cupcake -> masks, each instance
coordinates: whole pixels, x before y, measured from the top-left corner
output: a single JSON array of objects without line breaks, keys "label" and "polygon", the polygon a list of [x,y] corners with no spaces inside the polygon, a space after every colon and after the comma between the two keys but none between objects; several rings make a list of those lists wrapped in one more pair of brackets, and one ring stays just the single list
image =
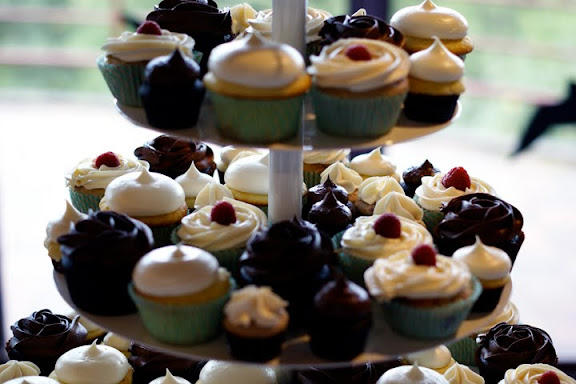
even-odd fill
[{"label": "cupcake", "polygon": [[129,363],[134,368],[133,377],[133,384],[148,384],[153,380],[165,374],[166,369],[169,369],[172,374],[176,376],[181,377],[193,383],[197,381],[200,370],[204,363],[203,361],[175,355],[160,351],[141,344],[133,343],[130,350]]},{"label": "cupcake", "polygon": [[319,55],[310,57],[311,64],[307,71],[313,76],[312,100],[316,116],[316,122],[318,130],[331,135],[366,138],[376,137],[384,135],[396,124],[403,102],[408,90],[408,79],[409,61],[406,52],[392,44],[381,41],[359,38],[339,39],[332,44],[323,48]]},{"label": "cupcake", "polygon": [[507,253],[511,260],[513,265],[525,236],[522,230],[523,224],[523,217],[517,208],[497,197],[483,193],[474,193],[455,198],[441,210],[445,217],[434,232],[435,242],[440,252],[446,255],[452,255],[456,250],[465,246],[474,244],[477,235],[485,245],[493,246],[501,249]]},{"label": "cupcake", "polygon": [[363,180],[361,176],[355,171],[349,168],[341,162],[336,162],[324,170],[321,174],[320,183],[325,183],[328,178],[335,184],[344,188],[348,194],[348,198],[353,204],[357,199],[357,190]]},{"label": "cupcake", "polygon": [[48,252],[48,254],[51,259],[54,269],[59,272],[61,271],[61,266],[60,264],[62,255],[60,249],[60,245],[57,241],[58,237],[69,232],[72,225],[73,226],[79,221],[87,218],[87,215],[80,212],[66,199],[66,207],[64,212],[60,217],[50,221],[46,227],[46,236],[44,240],[44,245]]},{"label": "cupcake", "polygon": [[[429,231],[434,233],[437,225],[444,218],[445,212],[441,209],[453,199],[459,196],[477,193],[487,193],[495,196],[495,190],[488,184],[478,178],[470,177],[466,170],[462,167],[455,167],[446,173],[437,173],[433,176],[425,176],[421,178],[422,185],[417,188],[414,195],[414,199],[419,206],[423,209],[424,215],[423,219]],[[444,253],[441,249],[442,254],[450,255],[453,253]]]},{"label": "cupcake", "polygon": [[310,222],[316,225],[319,230],[328,237],[331,238],[335,235],[345,230],[351,226],[354,220],[354,216],[350,208],[345,204],[339,201],[333,191],[328,191],[322,200],[317,202],[312,205],[305,218]]},{"label": "cupcake", "polygon": [[15,378],[8,381],[5,383],[14,384],[59,384],[59,382],[55,380],[48,377],[40,376],[24,376],[26,377]]},{"label": "cupcake", "polygon": [[434,36],[434,43],[428,48],[410,55],[410,70],[409,75],[410,89],[404,103],[404,113],[407,118],[414,121],[429,123],[442,123],[450,120],[454,114],[460,94],[464,93],[465,87],[463,82],[464,68],[464,62],[457,56],[449,52],[438,38]]},{"label": "cupcake", "polygon": [[452,256],[455,260],[459,260],[467,264],[472,274],[477,277],[482,285],[482,293],[472,308],[472,312],[492,312],[497,305],[504,287],[510,280],[511,261],[509,256],[499,248],[489,246],[485,246],[477,235],[476,240],[474,244],[456,250]]},{"label": "cupcake", "polygon": [[372,324],[372,305],[370,297],[366,291],[361,287],[345,278],[343,275],[339,275],[336,279],[325,284],[314,297],[314,304],[308,329],[310,338],[310,346],[313,353],[320,357],[331,360],[350,360],[363,352]]},{"label": "cupcake", "polygon": [[548,364],[542,364],[539,363],[535,364],[520,364],[517,368],[506,371],[504,378],[498,383],[501,384],[537,383],[542,384],[550,383],[569,384],[575,384],[576,380],[557,368]]},{"label": "cupcake", "polygon": [[200,67],[194,60],[182,54],[179,50],[175,50],[172,54],[155,58],[147,64],[143,82],[139,89],[140,95],[148,123],[155,128],[173,130],[193,127],[197,122],[205,93],[205,89],[200,77]]},{"label": "cupcake", "polygon": [[232,25],[231,27],[233,36],[237,36],[245,32],[250,26],[249,20],[256,17],[258,12],[248,3],[241,3],[229,7],[229,11],[232,19]]},{"label": "cupcake", "polygon": [[149,168],[148,162],[135,159],[130,159],[114,152],[105,152],[95,157],[87,158],[79,162],[66,176],[66,183],[69,189],[70,198],[72,205],[82,213],[87,213],[91,210],[95,211],[99,211],[99,202],[104,195],[105,189],[112,180],[127,173],[141,171]]},{"label": "cupcake", "polygon": [[423,226],[411,220],[387,212],[379,216],[362,216],[357,218],[353,226],[345,231],[340,242],[341,249],[338,255],[341,267],[345,275],[357,284],[364,285],[364,273],[377,259],[385,258],[405,250],[409,251],[421,244],[433,244],[432,236]]},{"label": "cupcake", "polygon": [[136,305],[144,325],[153,337],[161,341],[173,344],[191,345],[205,342],[217,336],[221,330],[223,307],[235,285],[228,271],[220,267],[216,258],[206,251],[191,246],[180,245],[157,248],[144,256],[134,268],[130,294]]},{"label": "cupcake", "polygon": [[120,315],[134,313],[136,309],[129,298],[127,288],[131,278],[131,273],[138,260],[146,253],[152,249],[153,241],[151,230],[144,224],[125,215],[115,212],[92,212],[86,220],[79,221],[69,233],[59,237],[57,241],[61,244],[62,258],[61,265],[72,302],[80,309],[95,315]]},{"label": "cupcake", "polygon": [[332,182],[330,175],[325,175],[324,179],[321,183],[309,188],[306,197],[306,203],[304,207],[303,216],[307,217],[310,209],[313,205],[323,200],[327,194],[332,193],[337,200],[348,207],[355,218],[356,216],[356,209],[353,203],[349,201],[347,190],[343,187]]},{"label": "cupcake", "polygon": [[386,371],[378,380],[375,384],[448,384],[447,380],[444,376],[433,370],[428,368],[418,366],[418,363],[411,366],[406,365],[397,367]]},{"label": "cupcake", "polygon": [[117,384],[132,384],[132,369],[128,362],[126,356],[114,348],[94,342],[90,345],[81,346],[70,350],[59,357],[56,363],[54,370],[49,377],[61,383],[72,384],[80,384],[89,382],[93,382]]},{"label": "cupcake", "polygon": [[0,365],[0,383],[4,383],[11,380],[18,378],[32,376],[40,376],[40,368],[35,364],[29,361],[24,361],[10,360]]},{"label": "cupcake", "polygon": [[243,364],[232,362],[209,360],[201,370],[199,380],[194,384],[219,384],[223,383],[246,384],[278,384],[277,375],[273,368],[266,366],[262,366],[250,364]]},{"label": "cupcake", "polygon": [[221,148],[219,152],[220,156],[217,165],[218,173],[220,178],[220,182],[223,184],[225,183],[224,179],[225,173],[228,167],[234,160],[250,155],[254,155],[267,153],[267,150],[258,148],[238,146],[229,145]]},{"label": "cupcake", "polygon": [[404,49],[411,54],[418,51],[424,50],[433,44],[433,36],[437,36],[448,49],[454,54],[458,56],[464,57],[473,50],[474,46],[472,41],[468,35],[468,24],[466,19],[457,11],[449,8],[438,6],[430,0],[425,0],[419,5],[406,7],[399,10],[390,18],[390,24],[404,35],[405,39]]},{"label": "cupcake", "polygon": [[173,229],[180,224],[181,219],[187,214],[188,209],[185,199],[185,193],[182,187],[174,180],[162,174],[145,170],[141,172],[134,172],[117,178],[109,184],[100,203],[101,211],[112,211],[125,214],[146,224],[152,231],[155,247],[171,244],[170,236]]},{"label": "cupcake", "polygon": [[433,176],[441,171],[435,168],[427,159],[419,166],[412,166],[406,169],[402,174],[401,182],[400,183],[405,192],[406,196],[413,197],[416,189],[422,184],[422,180],[421,180],[423,176]]},{"label": "cupcake", "polygon": [[233,357],[240,360],[265,362],[280,355],[285,338],[289,320],[289,316],[286,308],[288,303],[278,296],[268,287],[258,287],[249,285],[232,293],[230,300],[224,307],[225,314],[223,323],[230,352]]},{"label": "cupcake", "polygon": [[218,46],[211,54],[208,63],[208,72],[204,78],[204,83],[214,107],[217,127],[225,137],[241,142],[266,143],[285,140],[295,136],[301,124],[304,95],[310,87],[310,77],[306,74],[304,61],[300,53],[294,48],[286,44],[277,43],[254,34],[248,34],[229,43]]},{"label": "cupcake", "polygon": [[332,262],[333,250],[330,242],[326,241],[314,225],[308,222],[296,219],[277,222],[257,233],[248,242],[245,251],[240,259],[240,268],[241,280],[244,285],[253,284],[259,286],[270,286],[273,291],[289,302],[290,326],[305,325],[313,304],[313,297],[324,284],[332,278],[332,272],[328,264]]},{"label": "cupcake", "polygon": [[400,192],[391,191],[377,201],[374,207],[373,215],[381,215],[388,212],[414,221],[424,226],[422,209],[414,202],[414,200]]},{"label": "cupcake", "polygon": [[357,172],[364,180],[370,177],[379,176],[387,176],[392,177],[398,181],[400,180],[400,176],[396,172],[396,166],[389,157],[382,153],[382,147],[378,147],[367,153],[359,154],[352,158],[350,162],[349,167]]},{"label": "cupcake", "polygon": [[122,353],[127,357],[130,357],[130,348],[132,343],[130,340],[116,334],[112,332],[108,332],[103,339],[102,344],[103,345],[109,346],[116,349]]},{"label": "cupcake", "polygon": [[499,323],[484,334],[477,337],[478,347],[476,354],[476,364],[480,373],[484,378],[487,384],[497,384],[503,379],[508,370],[515,369],[522,364],[546,364],[554,366],[558,364],[558,358],[550,336],[542,329],[525,324],[514,324]]},{"label": "cupcake", "polygon": [[350,153],[350,149],[336,149],[332,150],[303,150],[303,173],[304,181],[308,188],[312,187],[320,183],[321,174],[328,166],[337,162],[341,162],[346,165],[349,162],[348,157]]},{"label": "cupcake", "polygon": [[198,193],[195,200],[194,207],[196,210],[205,206],[212,206],[225,198],[234,199],[233,195],[229,188],[224,185],[216,183],[207,183]]},{"label": "cupcake", "polygon": [[182,219],[181,225],[175,232],[174,241],[204,249],[211,253],[217,258],[220,265],[236,275],[238,268],[238,260],[245,248],[247,241],[257,232],[269,224],[266,215],[258,207],[232,199],[226,198],[212,206],[205,206],[196,210]]},{"label": "cupcake", "polygon": [[171,32],[170,30],[162,29],[156,22],[146,21],[135,32],[125,31],[117,38],[108,38],[102,49],[105,53],[97,59],[98,66],[112,94],[120,104],[133,107],[141,107],[142,105],[139,93],[139,88],[143,81],[146,66],[150,60],[160,56],[170,55],[173,51],[178,50],[187,57],[193,58],[194,39],[184,34]]},{"label": "cupcake", "polygon": [[355,204],[359,215],[364,215],[368,216],[373,214],[377,202],[392,192],[400,193],[403,194],[404,192],[402,188],[396,179],[390,176],[376,176],[365,179],[358,188],[357,194],[358,196]]},{"label": "cupcake", "polygon": [[53,314],[48,308],[32,313],[29,317],[20,319],[11,326],[12,336],[6,343],[6,353],[11,360],[28,361],[39,367],[41,375],[48,375],[52,370],[59,356],[69,350],[84,344],[87,333],[86,329],[78,322],[78,316],[71,319],[63,315]]},{"label": "cupcake", "polygon": [[485,382],[484,378],[467,366],[457,363],[453,365],[443,374],[449,383],[450,384],[484,384]]},{"label": "cupcake", "polygon": [[189,169],[183,174],[175,178],[175,181],[184,189],[186,205],[190,211],[194,210],[196,198],[202,189],[208,184],[217,183],[217,180],[213,177],[207,174],[199,172],[194,163],[191,163]]},{"label": "cupcake", "polygon": [[439,346],[427,349],[422,351],[411,353],[405,356],[404,359],[408,366],[417,363],[421,367],[432,369],[439,373],[444,375],[447,371],[457,363],[452,357],[449,349],[444,345],[439,345]]},{"label": "cupcake", "polygon": [[165,375],[163,376],[158,377],[150,382],[149,384],[190,384],[192,383],[184,378],[172,375],[172,373],[168,370],[170,369],[166,369]]},{"label": "cupcake", "polygon": [[450,337],[456,333],[461,324],[467,317],[474,303],[481,291],[481,285],[471,274],[466,265],[449,257],[437,255],[433,247],[427,244],[416,247],[411,251],[401,251],[386,258],[377,259],[372,266],[366,270],[364,277],[369,293],[380,303],[387,321],[393,330],[412,338],[421,339],[430,339]]},{"label": "cupcake", "polygon": [[212,176],[217,166],[214,160],[214,152],[209,146],[202,142],[195,141],[190,139],[167,135],[161,135],[134,150],[134,155],[139,159],[147,161],[150,165],[149,171],[154,172],[161,173],[174,179],[183,174],[188,170],[193,161],[198,171]]}]

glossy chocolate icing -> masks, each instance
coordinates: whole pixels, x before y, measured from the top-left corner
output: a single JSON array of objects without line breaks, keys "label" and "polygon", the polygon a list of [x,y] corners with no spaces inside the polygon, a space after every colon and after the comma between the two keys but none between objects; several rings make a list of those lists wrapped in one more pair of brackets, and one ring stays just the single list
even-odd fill
[{"label": "glossy chocolate icing", "polygon": [[487,384],[497,383],[502,380],[507,369],[514,369],[522,364],[532,364],[541,363],[555,366],[558,361],[556,352],[549,334],[543,330],[526,324],[515,324],[499,323],[484,334],[478,336],[477,341],[479,345],[476,355],[476,362],[481,375],[485,378]]},{"label": "glossy chocolate icing", "polygon": [[348,194],[345,188],[341,186],[337,185],[331,181],[330,177],[327,177],[325,182],[309,188],[307,196],[307,200],[310,205],[312,205],[323,200],[325,196],[328,192],[332,192],[338,201],[344,204],[348,204]]},{"label": "glossy chocolate icing", "polygon": [[50,310],[44,309],[33,313],[29,317],[21,319],[11,326],[13,337],[8,340],[6,347],[9,358],[13,360],[30,361],[36,364],[41,370],[41,374],[47,376],[53,370],[57,359],[64,353],[85,343],[87,331],[79,322],[79,315],[71,319],[62,315],[53,314]]},{"label": "glossy chocolate icing", "polygon": [[312,205],[308,214],[308,221],[315,224],[319,230],[323,232],[330,237],[341,231],[343,231],[351,225],[353,221],[353,215],[349,207],[338,200],[332,191],[328,191],[322,200]]},{"label": "glossy chocolate icing", "polygon": [[202,142],[197,142],[189,139],[166,135],[160,135],[154,139],[135,149],[134,153],[137,158],[141,160],[145,160],[150,163],[150,171],[161,173],[170,177],[175,178],[185,173],[193,162],[199,171],[207,174],[212,175],[216,169],[216,164],[214,160],[214,154],[211,148]]},{"label": "glossy chocolate icing", "polygon": [[432,176],[441,171],[435,168],[427,159],[419,166],[414,166],[410,167],[403,172],[401,185],[405,192],[408,197],[413,197],[415,191],[421,184],[421,180],[423,176]]},{"label": "glossy chocolate icing", "polygon": [[383,20],[377,17],[369,15],[341,15],[327,19],[319,34],[323,39],[321,44],[328,45],[340,39],[347,38],[365,38],[384,41],[393,44],[397,46],[402,47],[404,43],[404,37],[401,32],[390,26]]}]

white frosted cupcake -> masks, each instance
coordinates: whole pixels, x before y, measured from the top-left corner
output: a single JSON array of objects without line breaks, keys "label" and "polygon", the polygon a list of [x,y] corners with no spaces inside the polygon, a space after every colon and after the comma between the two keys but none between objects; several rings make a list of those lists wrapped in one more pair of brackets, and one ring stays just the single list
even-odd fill
[{"label": "white frosted cupcake", "polygon": [[485,382],[484,378],[474,371],[467,366],[462,364],[456,363],[444,372],[444,376],[450,384],[484,384]]},{"label": "white frosted cupcake", "polygon": [[4,383],[11,380],[18,378],[30,376],[40,376],[40,369],[35,363],[28,361],[24,361],[10,360],[5,363],[0,365],[0,383]]},{"label": "white frosted cupcake", "polygon": [[452,357],[450,350],[444,345],[439,345],[439,346],[421,351],[408,354],[404,358],[409,365],[418,364],[418,366],[432,369],[441,374],[443,374],[449,369],[457,363]]},{"label": "white frosted cupcake", "polygon": [[166,374],[151,381],[149,384],[191,384],[189,381],[181,377],[175,376],[172,375],[168,368],[166,370]]},{"label": "white frosted cupcake", "polygon": [[321,177],[321,173],[329,166],[337,162],[341,162],[345,165],[349,163],[348,157],[350,153],[350,149],[336,149],[332,150],[307,150],[303,151],[303,167],[304,181],[309,189],[310,188],[320,183]]},{"label": "white frosted cupcake", "polygon": [[222,384],[226,383],[243,384],[278,384],[277,374],[273,368],[263,365],[243,364],[239,363],[211,360],[204,365],[200,372],[199,378],[196,384]]},{"label": "white frosted cupcake", "polygon": [[389,157],[382,153],[382,147],[378,147],[367,153],[360,154],[351,159],[349,166],[352,169],[358,172],[364,179],[375,176],[389,176],[394,178],[398,181],[400,180],[400,176],[396,171],[396,166]]},{"label": "white frosted cupcake", "polygon": [[250,27],[249,20],[255,18],[257,14],[257,12],[250,4],[246,3],[241,3],[229,7],[230,15],[232,19],[232,34],[236,36],[240,35],[244,32]]},{"label": "white frosted cupcake", "polygon": [[376,202],[373,213],[375,215],[380,215],[387,212],[412,220],[424,226],[422,209],[415,203],[413,199],[400,192],[392,191]]},{"label": "white frosted cupcake", "polygon": [[498,384],[527,384],[550,383],[571,384],[575,384],[576,380],[554,366],[538,363],[540,364],[522,364],[514,369],[510,369],[506,372],[504,377]]},{"label": "white frosted cupcake", "polygon": [[321,173],[320,184],[325,183],[328,178],[335,184],[345,188],[348,194],[348,198],[350,202],[355,202],[357,198],[357,190],[363,180],[361,176],[355,171],[349,168],[343,163],[339,161],[329,166]]},{"label": "white frosted cupcake", "polygon": [[101,344],[109,346],[116,349],[125,355],[126,357],[130,357],[130,349],[132,342],[128,339],[112,332],[108,332],[104,337]]},{"label": "white frosted cupcake", "polygon": [[60,384],[59,382],[51,378],[43,376],[27,376],[23,377],[15,378],[5,382],[7,384]]},{"label": "white frosted cupcake", "polygon": [[216,183],[209,183],[203,187],[198,194],[195,200],[194,208],[197,209],[206,206],[210,205],[214,205],[218,202],[222,200],[226,197],[231,199],[235,198],[229,188],[224,185]]},{"label": "white frosted cupcake", "polygon": [[404,191],[396,179],[390,176],[374,176],[365,179],[358,188],[356,202],[355,200],[355,205],[360,215],[373,215],[376,203],[376,202],[388,195],[389,193],[394,192],[404,194]]},{"label": "white frosted cupcake", "polygon": [[209,175],[208,174],[199,172],[194,163],[192,162],[189,169],[183,174],[175,178],[175,180],[183,189],[185,193],[185,199],[188,209],[191,210],[195,207],[195,201],[198,194],[207,184],[217,183],[216,179]]},{"label": "white frosted cupcake", "polygon": [[448,384],[448,382],[444,377],[444,376],[431,369],[423,367],[420,367],[416,364],[410,366],[406,365],[393,368],[385,372],[378,380],[375,384]]},{"label": "white frosted cupcake", "polygon": [[221,183],[224,184],[224,176],[226,171],[228,167],[233,161],[249,155],[254,155],[267,153],[269,151],[267,149],[263,149],[250,147],[234,146],[230,145],[221,148],[219,152],[220,156],[219,160],[217,163],[217,167]]}]

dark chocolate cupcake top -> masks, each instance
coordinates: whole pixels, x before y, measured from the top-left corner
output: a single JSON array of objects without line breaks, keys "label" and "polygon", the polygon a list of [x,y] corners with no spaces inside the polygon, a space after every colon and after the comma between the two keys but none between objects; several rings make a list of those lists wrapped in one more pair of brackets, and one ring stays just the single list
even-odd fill
[{"label": "dark chocolate cupcake top", "polygon": [[68,350],[75,348],[84,344],[86,340],[87,330],[79,322],[79,315],[71,319],[63,315],[53,314],[48,308],[32,313],[29,317],[21,319],[11,326],[13,337],[6,343],[6,349],[10,359],[22,361],[31,361],[38,365],[42,375],[47,375],[53,370],[57,358]]},{"label": "dark chocolate cupcake top", "polygon": [[201,78],[199,65],[193,59],[183,56],[179,50],[175,50],[170,56],[160,56],[150,61],[146,67],[145,82],[151,85],[158,86],[189,86],[189,84],[194,84],[197,80]]},{"label": "dark chocolate cupcake top", "polygon": [[341,15],[327,19],[319,33],[322,38],[322,45],[328,45],[340,39],[347,38],[364,38],[383,41],[402,47],[405,39],[402,33],[389,25],[383,20],[377,17],[369,15]]},{"label": "dark chocolate cupcake top", "polygon": [[330,237],[341,231],[342,231],[351,226],[353,219],[353,215],[349,207],[338,200],[332,191],[328,191],[322,200],[312,205],[312,206],[308,214],[308,221],[315,224],[319,230],[323,231]]},{"label": "dark chocolate cupcake top", "polygon": [[332,192],[338,201],[344,204],[348,204],[348,194],[345,188],[341,186],[337,185],[331,181],[330,177],[327,177],[325,182],[309,188],[307,196],[308,204],[312,205],[323,200],[325,196],[328,192]]},{"label": "dark chocolate cupcake top", "polygon": [[190,35],[196,42],[195,49],[207,55],[216,46],[230,40],[232,36],[232,20],[229,10],[221,11],[213,0],[164,0],[159,3],[152,12],[147,15],[146,19],[157,22],[161,28],[166,29],[172,32],[184,33]]},{"label": "dark chocolate cupcake top", "polygon": [[314,312],[322,317],[336,318],[346,320],[360,320],[371,319],[372,313],[372,306],[370,296],[366,290],[340,274],[336,279],[325,284],[314,297]]},{"label": "dark chocolate cupcake top", "polygon": [[90,212],[87,219],[79,221],[69,233],[58,238],[61,247],[62,257],[62,262],[64,269],[71,268],[75,262],[90,263],[94,265],[113,265],[129,267],[134,265],[140,257],[151,250],[153,246],[153,237],[150,228],[143,223],[120,213],[109,211],[100,211],[98,212]]},{"label": "dark chocolate cupcake top", "polygon": [[137,158],[141,160],[146,160],[150,165],[150,171],[161,173],[170,177],[175,178],[183,174],[189,169],[192,161],[200,172],[212,175],[216,168],[216,164],[214,160],[214,154],[211,148],[202,142],[198,142],[188,139],[166,135],[160,135],[154,139],[135,149],[134,153]]},{"label": "dark chocolate cupcake top", "polygon": [[503,378],[507,369],[513,369],[522,364],[532,364],[541,363],[555,366],[558,361],[556,352],[549,334],[543,330],[526,324],[515,324],[499,323],[484,334],[478,336],[477,341],[479,345],[476,356],[477,364],[480,370],[480,374],[485,378],[487,383],[496,383]]},{"label": "dark chocolate cupcake top", "polygon": [[414,166],[410,167],[403,172],[402,177],[402,184],[406,193],[406,187],[408,187],[411,192],[411,196],[413,196],[415,190],[422,184],[421,180],[423,176],[432,176],[440,172],[439,169],[435,168],[427,159],[419,166]]},{"label": "dark chocolate cupcake top", "polygon": [[465,246],[474,244],[476,236],[479,236],[482,242],[487,245],[496,246],[511,241],[522,232],[523,217],[517,208],[495,196],[483,193],[475,193],[454,198],[441,210],[445,215],[444,220],[438,224],[435,233],[435,239],[439,242],[438,246],[441,253],[444,246],[452,250],[449,255],[455,250]]}]

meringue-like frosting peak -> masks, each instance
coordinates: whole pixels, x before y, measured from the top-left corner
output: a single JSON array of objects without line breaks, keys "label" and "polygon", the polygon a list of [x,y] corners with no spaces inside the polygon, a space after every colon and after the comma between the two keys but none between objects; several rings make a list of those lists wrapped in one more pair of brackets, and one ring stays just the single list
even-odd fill
[{"label": "meringue-like frosting peak", "polygon": [[420,79],[433,82],[442,82],[446,83],[456,81],[462,78],[464,74],[464,61],[449,51],[440,40],[438,37],[434,36],[434,41],[432,45],[426,49],[418,52],[413,53],[410,57],[410,76]]},{"label": "meringue-like frosting peak", "polygon": [[46,227],[46,236],[44,241],[44,245],[48,250],[50,256],[56,255],[57,251],[59,252],[59,245],[57,242],[58,237],[69,232],[71,228],[79,221],[87,218],[89,216],[80,212],[66,199],[66,207],[62,216],[49,222]]},{"label": "meringue-like frosting peak", "polygon": [[493,280],[505,278],[509,275],[512,265],[511,260],[507,253],[499,248],[485,245],[481,240],[479,236],[476,236],[476,240],[473,245],[463,247],[454,252],[452,257],[467,264],[471,272],[480,279],[487,280]]},{"label": "meringue-like frosting peak", "polygon": [[269,155],[267,154],[248,156],[232,162],[229,166],[224,176],[225,182],[228,187],[242,192],[258,194],[268,194],[269,188]]},{"label": "meringue-like frosting peak", "polygon": [[[396,170],[396,166],[389,157],[383,154],[380,146],[368,153],[357,155],[350,162],[349,167],[362,175],[373,176],[393,176]],[[400,178],[396,175],[396,179]]]},{"label": "meringue-like frosting peak", "polygon": [[207,174],[199,172],[194,163],[192,162],[189,169],[184,174],[177,177],[175,181],[181,185],[184,190],[186,198],[192,197],[196,197],[201,190],[208,184],[217,182],[214,178]]},{"label": "meringue-like frosting peak", "polygon": [[226,197],[232,199],[233,195],[229,188],[224,185],[217,183],[209,183],[202,188],[196,197],[194,205],[195,209],[210,205],[211,206],[215,205],[218,201],[222,200]]},{"label": "meringue-like frosting peak", "polygon": [[239,384],[278,384],[277,377],[275,371],[272,367],[264,365],[246,364],[237,363],[213,360],[209,360],[200,371],[199,379],[195,384],[226,384],[230,383]]},{"label": "meringue-like frosting peak", "polygon": [[450,384],[484,384],[485,382],[484,378],[466,366],[458,363],[456,363],[449,368],[444,372],[444,376]]},{"label": "meringue-like frosting peak", "polygon": [[411,364],[418,363],[418,365],[429,368],[434,369],[442,368],[448,366],[452,361],[452,356],[450,350],[444,345],[439,345],[438,347],[432,348],[422,351],[409,354],[406,356],[406,360]]},{"label": "meringue-like frosting peak", "polygon": [[266,328],[272,328],[286,322],[288,302],[273,292],[271,288],[266,286],[260,287],[253,285],[249,285],[233,292],[231,297],[224,309],[225,314],[229,322],[237,326],[249,327],[254,326]]},{"label": "meringue-like frosting peak", "polygon": [[430,0],[425,0],[419,5],[406,7],[399,10],[391,17],[390,22],[391,26],[397,29],[405,35],[421,38],[432,38],[432,36],[437,36],[441,39],[453,40],[462,39],[467,35],[468,29],[468,25],[467,21],[462,14],[452,9],[445,7],[439,7]]},{"label": "meringue-like frosting peak", "polygon": [[406,365],[393,368],[385,372],[375,384],[448,384],[447,380],[439,373],[431,369],[423,367],[419,367],[417,363],[411,366]]},{"label": "meringue-like frosting peak", "polygon": [[24,361],[10,360],[5,363],[0,365],[0,383],[4,383],[15,378],[27,376],[40,376],[40,369],[35,363],[28,361]]},{"label": "meringue-like frosting peak", "polygon": [[264,89],[285,87],[291,84],[305,73],[305,66],[303,57],[297,50],[289,45],[277,43],[266,39],[257,34],[247,34],[228,43],[222,44],[213,49],[208,61],[208,69],[216,78],[234,84],[254,88],[264,88]]},{"label": "meringue-like frosting peak", "polygon": [[148,384],[192,384],[187,380],[181,377],[175,376],[172,375],[172,374],[167,367],[165,376],[162,376],[155,379]]}]

